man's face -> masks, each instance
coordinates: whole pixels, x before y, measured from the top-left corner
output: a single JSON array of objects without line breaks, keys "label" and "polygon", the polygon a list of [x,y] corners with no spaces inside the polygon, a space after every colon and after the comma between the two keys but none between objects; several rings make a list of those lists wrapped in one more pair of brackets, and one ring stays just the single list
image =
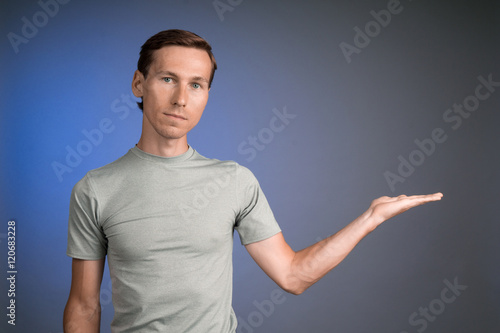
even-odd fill
[{"label": "man's face", "polygon": [[209,90],[209,82],[212,66],[210,58],[206,51],[189,47],[177,46],[167,46],[153,52],[153,60],[146,78],[139,71],[135,72],[132,87],[134,95],[143,99],[143,134],[149,138],[155,140],[183,138],[199,121],[208,100]]}]

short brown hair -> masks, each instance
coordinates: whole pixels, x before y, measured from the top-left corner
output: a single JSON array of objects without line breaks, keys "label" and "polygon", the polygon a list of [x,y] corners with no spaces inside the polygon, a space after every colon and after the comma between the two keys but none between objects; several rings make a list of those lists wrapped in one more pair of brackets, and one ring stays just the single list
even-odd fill
[{"label": "short brown hair", "polygon": [[[212,48],[206,40],[194,33],[185,30],[173,29],[161,31],[148,39],[141,47],[140,56],[138,61],[137,68],[144,76],[146,78],[153,59],[154,51],[166,46],[173,45],[189,47],[205,50],[208,54],[211,60],[212,65],[212,69],[209,81],[209,88],[213,80],[214,74],[217,67],[216,61],[212,52]],[[137,103],[140,109],[144,109],[142,101]]]}]

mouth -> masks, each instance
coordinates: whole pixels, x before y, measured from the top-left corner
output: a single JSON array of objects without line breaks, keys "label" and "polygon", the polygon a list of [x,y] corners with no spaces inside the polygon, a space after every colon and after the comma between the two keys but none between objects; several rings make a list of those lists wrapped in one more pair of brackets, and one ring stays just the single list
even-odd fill
[{"label": "mouth", "polygon": [[164,113],[164,115],[170,118],[175,119],[182,120],[186,120],[186,118],[181,115],[175,114],[170,114]]}]

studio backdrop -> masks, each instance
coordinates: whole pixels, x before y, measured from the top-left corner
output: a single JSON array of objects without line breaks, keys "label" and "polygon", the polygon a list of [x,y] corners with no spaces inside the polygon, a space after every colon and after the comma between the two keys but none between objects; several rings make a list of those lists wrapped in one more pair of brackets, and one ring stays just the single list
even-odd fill
[{"label": "studio backdrop", "polygon": [[[62,333],[62,316],[71,283],[71,259],[66,254],[70,190],[88,171],[116,160],[137,143],[141,132],[142,114],[130,89],[140,47],[153,33],[172,28],[190,30],[210,41],[218,64],[206,109],[198,126],[188,136],[188,143],[202,155],[223,160],[235,160],[255,173],[289,244],[297,251],[338,231],[366,210],[373,199],[384,195],[444,193],[444,200],[413,209],[388,221],[363,240],[340,265],[299,297],[284,292],[255,265],[235,233],[233,306],[239,321],[238,333],[265,332],[329,333],[500,332],[499,144],[500,107],[500,5],[498,1],[447,0],[303,1],[197,0],[106,1],[38,0],[1,1],[1,31],[0,196],[0,332]],[[101,290],[102,332],[108,332],[113,313],[110,276],[106,267]]]}]

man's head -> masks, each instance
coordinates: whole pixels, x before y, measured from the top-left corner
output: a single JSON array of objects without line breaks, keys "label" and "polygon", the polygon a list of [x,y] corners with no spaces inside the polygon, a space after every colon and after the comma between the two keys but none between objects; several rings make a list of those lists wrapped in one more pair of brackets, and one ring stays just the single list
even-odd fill
[{"label": "man's head", "polygon": [[[191,32],[177,29],[168,30],[162,31],[149,38],[141,47],[140,55],[137,66],[137,70],[143,74],[144,78],[147,78],[151,65],[154,60],[156,51],[164,47],[173,45],[193,48],[206,51],[211,60],[212,68],[209,80],[209,89],[213,80],[215,70],[217,69],[217,65],[210,44],[205,40],[199,36]],[[143,110],[143,102],[141,101],[138,105],[141,110]]]},{"label": "man's head", "polygon": [[178,145],[183,148],[187,143],[186,134],[196,126],[200,119],[208,100],[210,86],[216,65],[208,43],[196,35],[189,32],[177,30],[169,30],[158,34],[150,38],[142,48],[138,65],[139,69],[135,71],[132,83],[132,90],[135,96],[143,99],[139,105],[143,111],[143,125],[140,145],[167,146]]}]

